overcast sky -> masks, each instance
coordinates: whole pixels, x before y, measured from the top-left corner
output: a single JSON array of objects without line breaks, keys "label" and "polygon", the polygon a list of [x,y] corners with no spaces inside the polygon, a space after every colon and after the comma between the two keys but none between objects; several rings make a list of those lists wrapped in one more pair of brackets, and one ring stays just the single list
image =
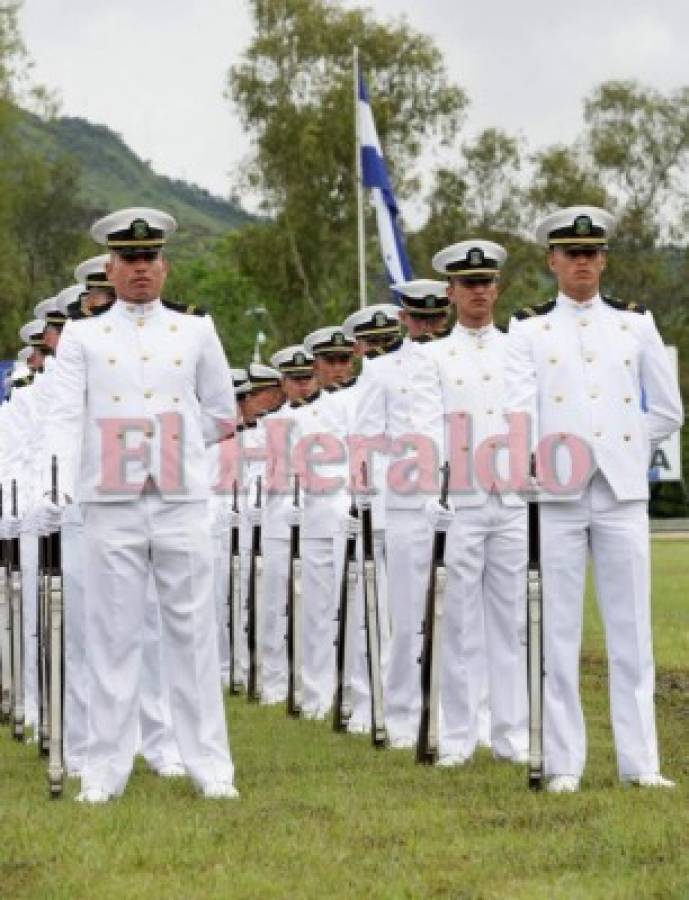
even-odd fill
[{"label": "overcast sky", "polygon": [[[222,97],[227,71],[250,41],[252,25],[245,0],[47,0],[24,0],[21,23],[25,41],[36,66],[36,79],[58,92],[64,113],[108,125],[159,172],[193,181],[220,195],[229,194],[230,176],[250,147],[229,101]],[[470,98],[467,133],[492,125],[523,135],[530,148],[573,139],[581,128],[581,101],[595,85],[609,78],[634,78],[667,92],[688,83],[689,4],[684,0],[580,0],[572,4],[541,0],[493,0],[493,4],[450,0],[372,0],[367,5],[346,0],[348,6],[368,5],[383,20],[404,15],[413,27],[432,36],[444,57],[451,79],[465,88]]]}]

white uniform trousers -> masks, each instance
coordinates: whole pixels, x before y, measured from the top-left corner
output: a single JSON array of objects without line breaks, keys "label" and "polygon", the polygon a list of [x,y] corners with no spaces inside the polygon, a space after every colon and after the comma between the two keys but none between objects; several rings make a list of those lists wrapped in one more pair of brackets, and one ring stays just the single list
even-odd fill
[{"label": "white uniform trousers", "polygon": [[307,717],[324,718],[332,706],[335,678],[335,653],[336,623],[344,548],[344,536],[321,538],[301,537],[303,607],[303,710]]},{"label": "white uniform trousers", "polygon": [[172,723],[183,764],[198,787],[217,780],[233,780],[233,767],[230,759],[220,680],[212,581],[212,547],[206,502],[166,503],[157,492],[149,492],[132,501],[84,505],[87,568],[85,582],[88,641],[88,745],[82,780],[82,789],[99,788],[111,794],[122,793],[131,769],[136,745],[144,624],[149,576],[152,571],[160,604],[165,667],[169,677]]},{"label": "white uniform trousers", "polygon": [[85,627],[84,586],[84,542],[83,525],[80,518],[75,520],[73,516],[64,521],[61,530],[64,605],[65,677],[65,718],[64,722],[65,744],[65,753],[68,772],[75,774],[81,771],[84,762],[87,740],[87,679],[86,664],[87,642]]},{"label": "white uniform trousers", "polygon": [[213,580],[217,625],[218,649],[221,675],[223,686],[228,687],[230,680],[230,665],[228,592],[229,586],[230,556],[230,538],[228,529],[213,534]]},{"label": "white uniform trousers", "polygon": [[279,538],[264,538],[262,544],[264,562],[263,575],[263,599],[262,620],[260,624],[260,637],[263,661],[263,686],[261,702],[267,704],[279,703],[285,701],[287,694],[287,653],[286,636],[287,624],[286,611],[290,541]]},{"label": "white uniform trousers", "polygon": [[541,529],[544,608],[544,654],[545,660],[544,717],[545,766],[548,774],[582,775],[586,752],[585,728],[579,693],[579,666],[587,551],[590,546],[598,604],[605,629],[609,667],[611,715],[620,777],[658,772],[658,757],[654,709],[654,670],[651,629],[648,519],[646,501],[617,502],[603,474],[596,473],[581,498],[573,502],[541,503]]},{"label": "white uniform trousers", "polygon": [[390,739],[413,742],[417,739],[421,706],[421,685],[419,659],[422,646],[421,628],[424,616],[432,547],[432,532],[423,511],[393,509],[386,512],[386,551],[388,563],[388,591],[391,622],[391,636],[388,663],[385,674],[384,691],[386,728]]},{"label": "white uniform trousers", "polygon": [[526,583],[526,508],[503,506],[497,495],[491,495],[482,507],[459,508],[447,533],[445,557],[447,572],[446,598],[441,646],[441,713],[440,754],[471,757],[479,739],[479,712],[485,676],[487,669],[491,720],[491,745],[496,754],[510,758],[525,752],[527,745],[527,696],[521,639],[524,618]]},{"label": "white uniform trousers", "polygon": [[[68,772],[78,774],[83,767],[87,742],[87,702],[88,688],[86,660],[88,649],[85,625],[86,613],[84,602],[84,546],[83,523],[70,517],[62,526],[62,558],[65,607],[65,749]],[[150,576],[144,623],[144,640],[142,652],[142,674],[140,688],[140,752],[154,770],[181,762],[172,730],[167,679],[163,671],[162,663],[160,615],[154,581]]]},{"label": "white uniform trousers", "polygon": [[20,538],[21,572],[22,578],[22,607],[24,670],[24,705],[26,726],[36,727],[38,720],[38,665],[37,642],[37,596],[38,580],[37,575],[38,553],[38,540],[35,534],[21,533]]},{"label": "white uniform trousers", "polygon": [[140,744],[138,753],[144,757],[151,769],[157,771],[167,766],[182,764],[172,725],[168,679],[162,645],[162,627],[160,607],[154,578],[151,572],[149,576],[145,608],[140,691]]}]

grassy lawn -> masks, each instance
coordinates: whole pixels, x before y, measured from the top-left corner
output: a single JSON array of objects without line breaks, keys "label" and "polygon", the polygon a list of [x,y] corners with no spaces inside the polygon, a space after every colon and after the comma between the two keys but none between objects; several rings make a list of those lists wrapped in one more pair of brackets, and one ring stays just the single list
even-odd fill
[{"label": "grassy lawn", "polygon": [[[617,785],[608,715],[606,672],[601,658],[602,638],[593,603],[588,604],[583,672],[590,752],[582,793],[572,796],[529,795],[523,770],[495,762],[485,751],[463,770],[422,769],[413,763],[411,752],[374,751],[364,738],[334,735],[326,724],[288,721],[282,710],[251,707],[242,699],[233,699],[227,707],[241,799],[238,803],[215,803],[198,799],[187,781],[166,782],[137,767],[124,798],[105,807],[85,808],[68,800],[48,802],[43,766],[32,747],[14,745],[4,728],[0,733],[0,898],[282,898],[377,897],[526,898],[688,898],[689,884],[689,543],[666,541],[654,545],[654,611],[658,683],[658,719],[664,772],[681,782],[675,792],[642,792]],[[69,782],[67,799],[77,794],[77,782]]]}]

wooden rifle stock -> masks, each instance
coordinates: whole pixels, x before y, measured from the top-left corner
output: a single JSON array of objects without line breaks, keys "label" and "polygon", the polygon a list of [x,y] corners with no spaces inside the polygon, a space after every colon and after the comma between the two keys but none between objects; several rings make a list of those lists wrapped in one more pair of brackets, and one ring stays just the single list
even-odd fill
[{"label": "wooden rifle stock", "polygon": [[[439,680],[440,658],[440,628],[442,620],[446,577],[445,568],[445,552],[446,534],[444,530],[438,528],[434,531],[431,564],[426,599],[425,615],[422,630],[423,639],[421,656],[419,660],[421,667],[421,686],[422,700],[416,754],[417,763],[432,765],[437,761],[439,750]],[[449,477],[450,473],[449,465],[446,461],[441,470],[442,478],[439,502],[443,507],[448,508]]]}]

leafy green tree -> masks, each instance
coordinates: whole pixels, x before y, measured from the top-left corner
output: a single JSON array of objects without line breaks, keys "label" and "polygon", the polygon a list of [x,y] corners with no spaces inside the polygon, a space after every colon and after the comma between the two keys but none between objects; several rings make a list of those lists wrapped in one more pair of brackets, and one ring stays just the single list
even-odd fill
[{"label": "leafy green tree", "polygon": [[77,196],[78,172],[73,162],[66,158],[47,159],[32,151],[23,140],[20,126],[22,114],[16,102],[38,103],[45,112],[52,112],[48,91],[30,82],[30,67],[18,27],[17,16],[18,3],[1,3],[0,8],[0,299],[4,313],[0,321],[0,355],[6,357],[14,354],[20,343],[17,334],[18,327],[30,317],[34,304],[72,282],[71,270],[86,246],[84,210]]},{"label": "leafy green tree", "polygon": [[[218,240],[204,256],[174,261],[166,284],[165,296],[173,300],[194,303],[207,309],[213,316],[219,335],[233,366],[242,367],[250,361],[258,328],[264,331],[268,340],[265,350],[271,352],[280,346],[280,337],[276,333],[268,311],[267,298],[261,296],[251,281],[239,272],[232,262],[233,246],[237,239],[237,233],[232,233]],[[258,308],[266,308],[266,313],[252,317],[249,312]]]},{"label": "leafy green tree", "polygon": [[[270,296],[273,315],[286,340],[300,338],[304,332],[331,319],[337,320],[357,305],[356,230],[354,192],[354,113],[352,75],[352,47],[358,45],[367,82],[371,91],[378,131],[401,197],[418,188],[415,163],[420,153],[432,141],[451,141],[458,131],[466,98],[461,89],[449,85],[439,51],[429,39],[413,31],[407,24],[383,25],[375,21],[368,10],[348,10],[325,0],[250,0],[256,31],[243,60],[229,71],[229,93],[257,148],[246,175],[246,183],[258,192],[268,220],[241,231],[235,250],[240,270],[252,278],[262,295]],[[370,248],[372,284],[375,288],[378,251]]]},{"label": "leafy green tree", "polygon": [[593,205],[606,208],[612,204],[598,173],[579,146],[570,147],[555,145],[535,153],[532,158],[533,170],[527,192],[527,198],[530,209],[530,217],[532,222],[558,208],[581,204]]}]

